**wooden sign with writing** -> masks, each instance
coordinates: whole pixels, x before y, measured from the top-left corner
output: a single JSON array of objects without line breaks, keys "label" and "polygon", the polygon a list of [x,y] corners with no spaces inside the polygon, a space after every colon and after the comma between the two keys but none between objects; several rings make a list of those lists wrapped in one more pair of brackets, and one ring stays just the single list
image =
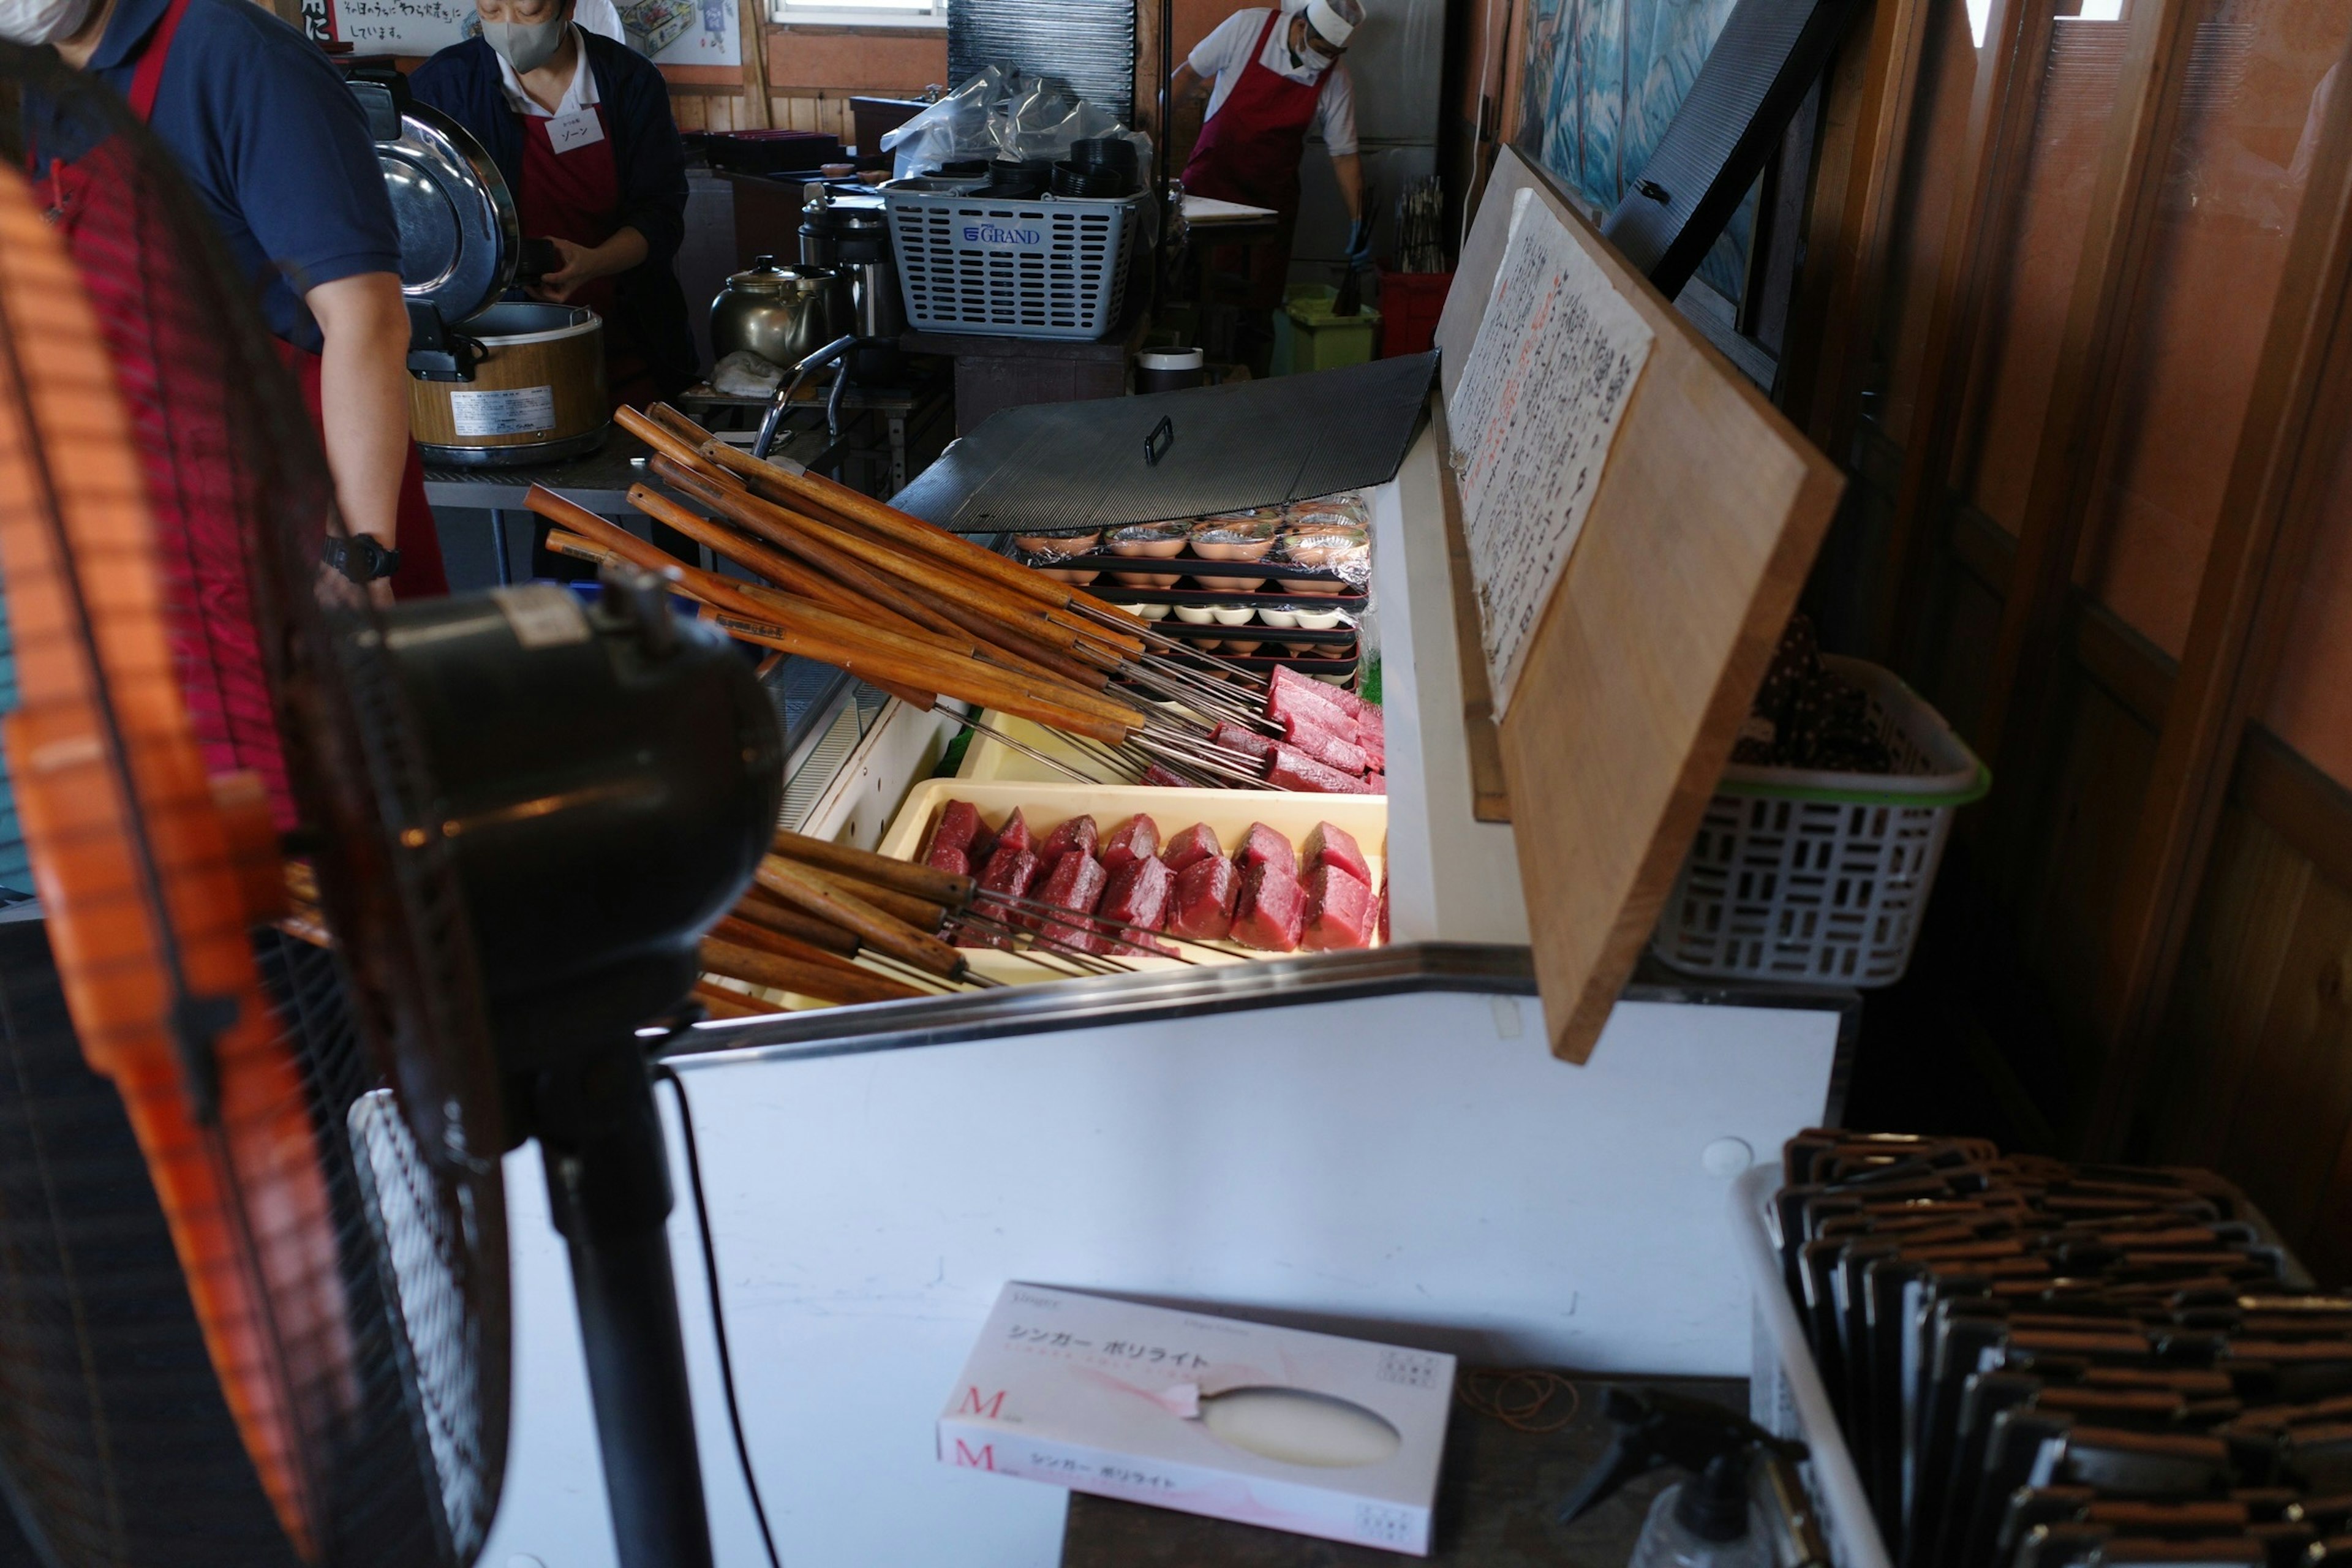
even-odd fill
[{"label": "wooden sign with writing", "polygon": [[[1654,925],[1843,489],[1843,477],[1514,153],[1497,160],[1440,332],[1470,563],[1487,614],[1527,619],[1482,622],[1538,978],[1556,1055],[1585,1061]],[[1496,316],[1492,304],[1547,270],[1559,277],[1553,305],[1582,289],[1588,318],[1570,342],[1542,351],[1483,339],[1488,330],[1525,335],[1529,319],[1516,306]],[[1504,362],[1516,368],[1514,431],[1460,426]],[[1491,475],[1513,463],[1531,494],[1489,499],[1489,561],[1479,563],[1480,439]],[[1579,261],[1554,256],[1530,272],[1533,241],[1512,247],[1514,207],[1547,245],[1564,240]],[[1639,334],[1592,303],[1585,264],[1650,337],[1645,353],[1633,352]],[[1578,444],[1558,472],[1538,461],[1541,440]],[[1582,494],[1575,481],[1595,443],[1605,457]],[[1622,399],[1611,395],[1612,351],[1630,370]],[[1549,584],[1538,595],[1524,586],[1538,570]]]}]

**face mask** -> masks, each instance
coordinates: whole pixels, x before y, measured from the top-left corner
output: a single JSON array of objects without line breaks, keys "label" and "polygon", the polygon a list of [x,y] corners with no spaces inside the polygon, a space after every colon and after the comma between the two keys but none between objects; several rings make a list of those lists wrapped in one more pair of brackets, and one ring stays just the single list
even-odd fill
[{"label": "face mask", "polygon": [[93,0],[0,0],[0,39],[29,47],[44,46],[72,35],[87,18]]},{"label": "face mask", "polygon": [[[486,41],[520,76],[535,70],[553,58],[560,49],[566,23],[560,17],[539,23],[499,23],[484,21],[481,31]],[[15,0],[0,0],[0,5],[12,4]]]}]

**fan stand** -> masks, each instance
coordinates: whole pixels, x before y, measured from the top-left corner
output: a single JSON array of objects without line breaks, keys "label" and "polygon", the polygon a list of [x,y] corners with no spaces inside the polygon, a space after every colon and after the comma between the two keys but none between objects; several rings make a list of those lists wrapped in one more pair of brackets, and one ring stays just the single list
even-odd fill
[{"label": "fan stand", "polygon": [[709,1568],[712,1554],[666,1218],[674,1204],[665,1142],[644,1047],[633,1035],[576,1051],[540,1076],[533,1107],[555,1226],[567,1243],[618,1561],[626,1568]]}]

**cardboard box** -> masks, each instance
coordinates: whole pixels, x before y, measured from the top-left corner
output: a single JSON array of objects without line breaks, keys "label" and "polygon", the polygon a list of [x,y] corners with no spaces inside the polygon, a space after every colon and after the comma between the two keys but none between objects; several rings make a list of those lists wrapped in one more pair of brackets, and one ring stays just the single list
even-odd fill
[{"label": "cardboard box", "polygon": [[1022,1477],[1104,1496],[1421,1556],[1430,1550],[1431,1517],[1454,1375],[1454,1357],[1015,1282],[1005,1286],[938,1423],[938,1457],[948,1465]]}]

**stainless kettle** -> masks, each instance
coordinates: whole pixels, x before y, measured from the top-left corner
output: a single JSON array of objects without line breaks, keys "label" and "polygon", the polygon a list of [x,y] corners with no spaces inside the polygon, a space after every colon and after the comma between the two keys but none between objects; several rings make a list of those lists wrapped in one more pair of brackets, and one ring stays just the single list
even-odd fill
[{"label": "stainless kettle", "polygon": [[790,367],[847,330],[848,303],[841,279],[824,268],[780,264],[773,256],[760,256],[750,268],[731,275],[712,302],[710,329],[714,357],[720,358],[739,350],[748,350],[774,364]]}]

